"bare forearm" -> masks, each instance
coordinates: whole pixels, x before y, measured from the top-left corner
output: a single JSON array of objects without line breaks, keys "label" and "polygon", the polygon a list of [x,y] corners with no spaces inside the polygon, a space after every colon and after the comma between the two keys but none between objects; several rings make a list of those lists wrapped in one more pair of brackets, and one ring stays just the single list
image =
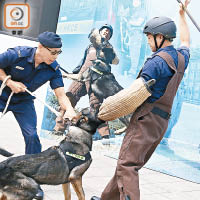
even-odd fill
[{"label": "bare forearm", "polygon": [[[183,10],[182,5],[179,12],[179,26],[180,36],[181,46],[185,46],[189,47],[190,45],[190,33],[189,28],[187,23],[184,8]],[[185,6],[186,6],[187,9],[187,5],[189,1],[186,0]]]},{"label": "bare forearm", "polygon": [[[0,80],[3,81],[5,80],[8,75],[7,75],[3,69],[0,69]],[[10,87],[10,83],[14,82],[10,79],[12,78],[8,78],[5,83],[8,87]]]},{"label": "bare forearm", "polygon": [[117,65],[119,63],[119,59],[115,53],[115,57],[112,61],[112,64]]},{"label": "bare forearm", "polygon": [[189,47],[190,45],[190,34],[188,25],[186,21],[185,15],[181,16],[180,17],[180,23],[179,21],[180,25],[179,24],[180,28],[180,37],[181,45],[184,46],[182,45]]},{"label": "bare forearm", "polygon": [[114,55],[114,57],[112,61],[112,64],[117,65],[119,64],[119,59],[112,45],[109,43],[109,47],[112,48],[113,52],[112,52]]},{"label": "bare forearm", "polygon": [[6,77],[7,75],[3,69],[0,69],[0,80],[3,81]]},{"label": "bare forearm", "polygon": [[63,87],[61,87],[54,90],[54,91],[57,98],[60,106],[62,110],[66,110],[64,111],[71,109],[71,108],[73,109],[71,105],[71,103],[67,96],[66,95]]},{"label": "bare forearm", "polygon": [[64,89],[64,87],[59,87],[61,88],[56,88],[54,91],[56,96],[58,99],[59,104],[61,108],[61,110],[62,110],[66,111],[64,115],[64,118],[67,118],[71,120],[76,116],[76,114],[72,106],[70,101],[66,95]]},{"label": "bare forearm", "polygon": [[58,99],[59,104],[62,110],[66,110],[65,111],[70,109],[72,106],[71,107],[71,102],[69,100],[66,95],[62,95],[64,96],[60,96]]},{"label": "bare forearm", "polygon": [[[20,82],[14,81],[10,78],[6,80],[6,84],[14,93],[25,92],[25,90],[26,86],[22,83]],[[0,80],[3,81],[4,81],[7,76],[7,75],[3,69],[0,69]]]}]

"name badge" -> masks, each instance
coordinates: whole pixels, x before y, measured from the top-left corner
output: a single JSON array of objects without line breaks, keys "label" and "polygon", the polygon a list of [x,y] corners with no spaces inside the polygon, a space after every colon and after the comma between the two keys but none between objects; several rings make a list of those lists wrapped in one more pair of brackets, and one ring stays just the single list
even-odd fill
[{"label": "name badge", "polygon": [[16,66],[15,68],[20,70],[24,70],[24,68],[20,66]]}]

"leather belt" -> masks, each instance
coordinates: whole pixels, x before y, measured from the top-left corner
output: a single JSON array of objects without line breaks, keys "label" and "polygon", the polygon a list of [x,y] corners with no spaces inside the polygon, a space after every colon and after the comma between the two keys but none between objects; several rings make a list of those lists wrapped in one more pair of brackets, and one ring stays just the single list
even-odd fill
[{"label": "leather belt", "polygon": [[154,107],[151,111],[152,113],[158,115],[163,118],[167,120],[169,120],[171,116],[171,114],[167,112],[166,112],[161,109],[157,107]]}]

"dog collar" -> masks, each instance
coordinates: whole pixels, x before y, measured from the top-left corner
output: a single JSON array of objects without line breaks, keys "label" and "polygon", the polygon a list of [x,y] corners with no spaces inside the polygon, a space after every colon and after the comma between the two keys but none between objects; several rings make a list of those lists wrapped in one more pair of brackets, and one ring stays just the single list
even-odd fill
[{"label": "dog collar", "polygon": [[105,74],[104,73],[93,67],[91,67],[91,71],[92,70],[101,75]]}]

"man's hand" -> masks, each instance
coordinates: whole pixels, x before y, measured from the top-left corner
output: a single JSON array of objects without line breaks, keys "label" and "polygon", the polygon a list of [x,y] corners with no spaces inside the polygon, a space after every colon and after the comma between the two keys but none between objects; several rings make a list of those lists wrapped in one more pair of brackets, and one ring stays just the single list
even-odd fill
[{"label": "man's hand", "polygon": [[26,87],[23,83],[11,80],[12,79],[8,79],[6,82],[6,84],[12,91],[12,92],[16,93],[25,92],[25,89]]},{"label": "man's hand", "polygon": [[67,73],[69,74],[63,73],[62,76],[64,78],[66,78],[77,81],[81,81],[80,80],[81,75],[79,74]]},{"label": "man's hand", "polygon": [[184,3],[180,3],[180,7],[179,11],[180,15],[184,15],[185,11],[184,8],[188,8],[187,7],[191,0],[185,0],[185,2]]},{"label": "man's hand", "polygon": [[68,109],[65,111],[64,117],[63,115],[64,120],[68,121],[67,120],[73,121],[73,119],[77,117],[77,115],[73,108],[72,107]]},{"label": "man's hand", "polygon": [[61,87],[54,89],[55,94],[58,100],[59,104],[61,108],[61,110],[65,110],[65,113],[63,117],[64,119],[73,120],[74,117],[76,117],[76,112],[74,110],[74,108],[73,108],[69,99],[66,95],[64,89],[64,87]]}]

